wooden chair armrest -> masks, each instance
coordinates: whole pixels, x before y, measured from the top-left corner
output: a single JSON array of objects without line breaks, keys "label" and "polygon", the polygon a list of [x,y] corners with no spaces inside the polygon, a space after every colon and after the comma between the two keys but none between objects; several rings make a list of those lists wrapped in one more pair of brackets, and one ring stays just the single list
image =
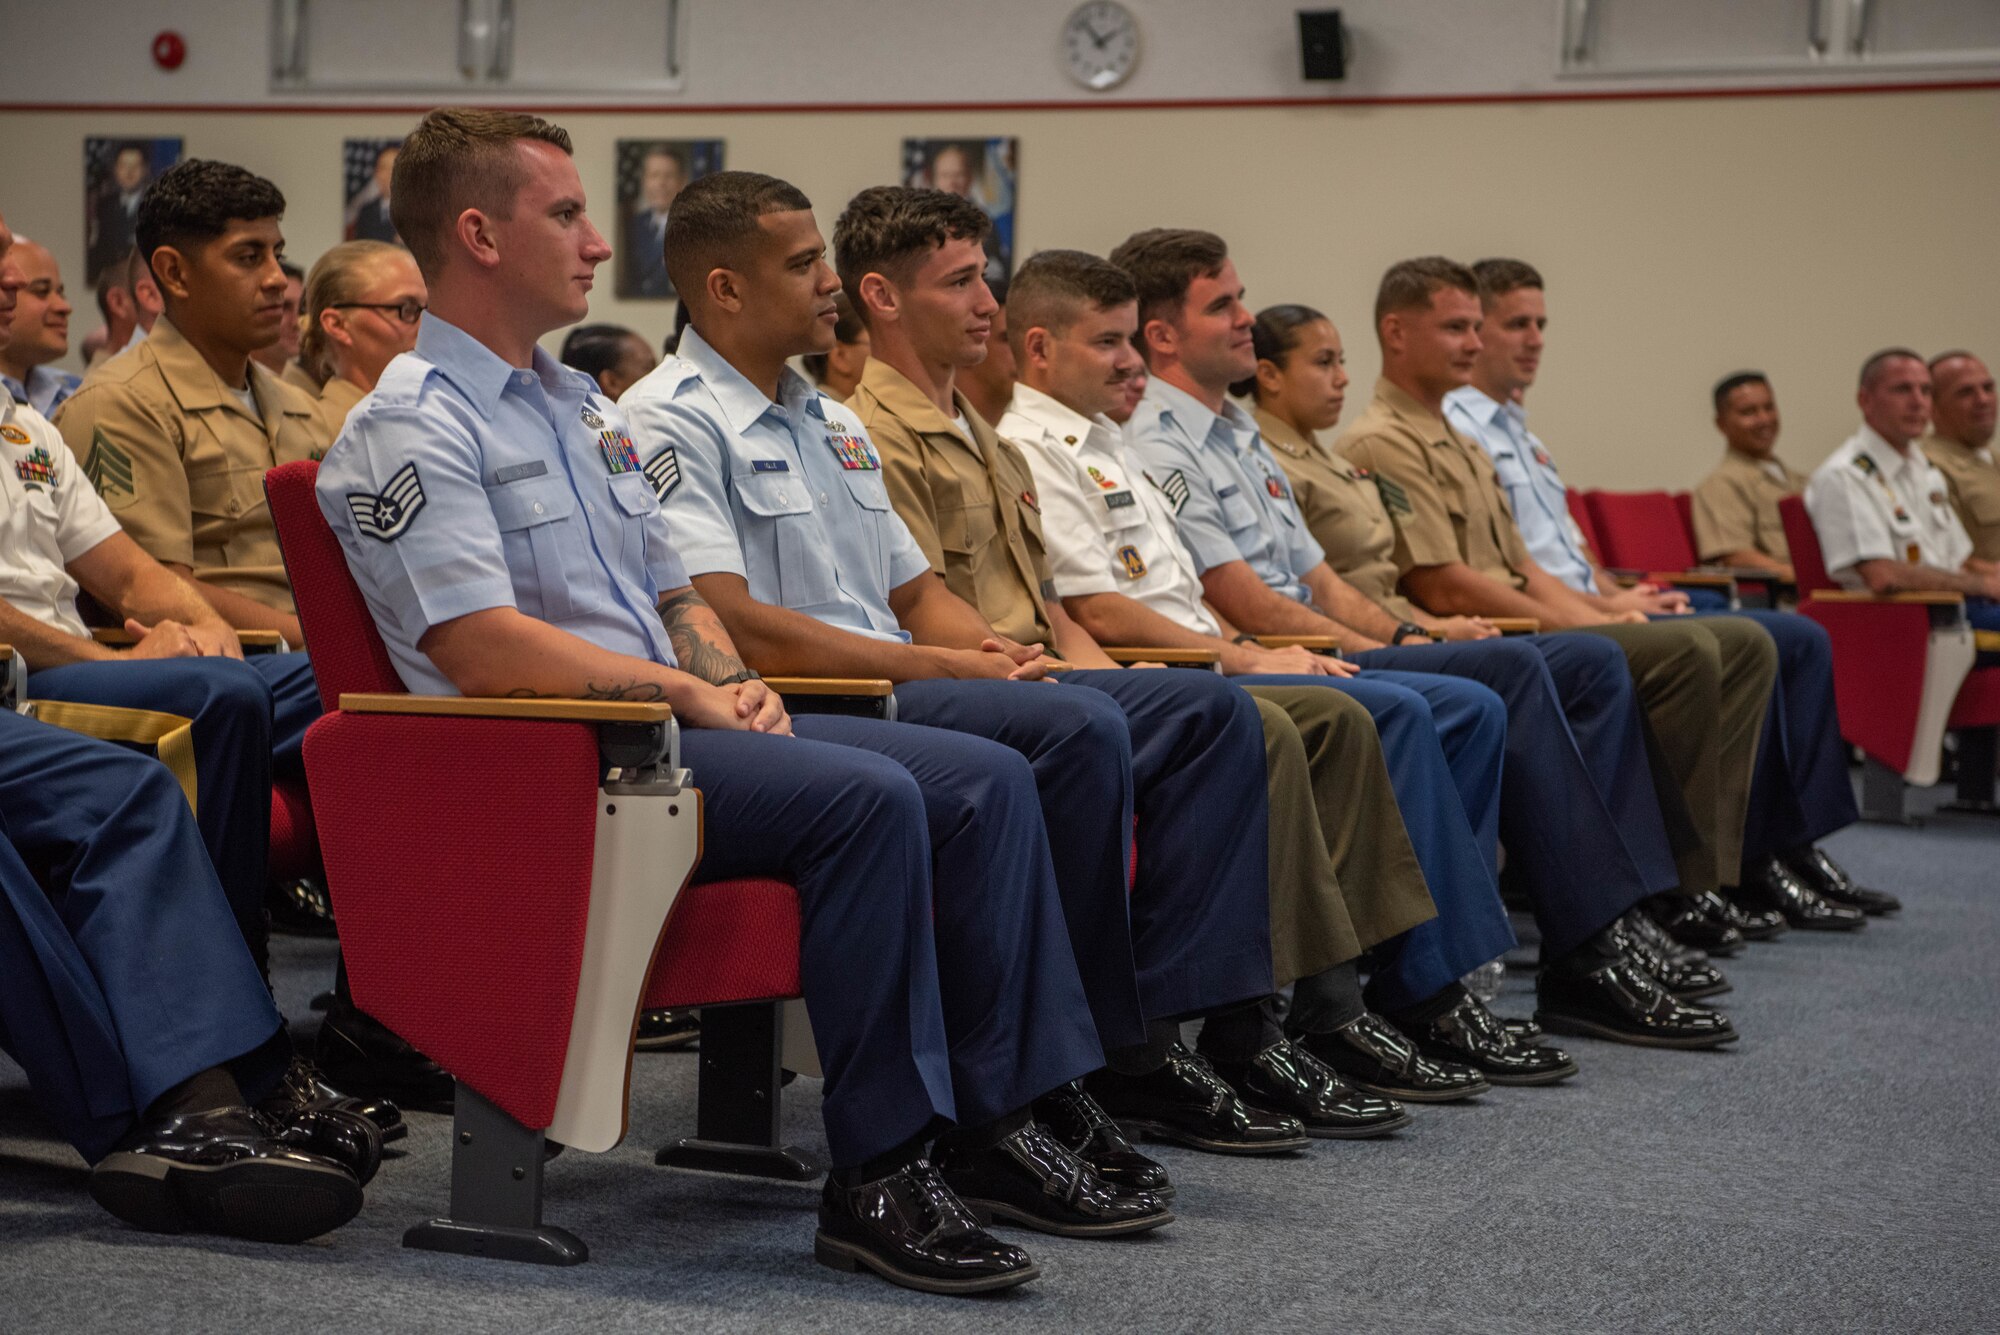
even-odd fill
[{"label": "wooden chair armrest", "polygon": [[633,724],[661,723],[672,719],[672,707],[664,702],[636,702],[551,699],[471,697],[450,697],[386,693],[344,693],[339,700],[340,708],[347,713],[499,718]]},{"label": "wooden chair armrest", "polygon": [[782,696],[837,696],[867,698],[881,698],[891,696],[894,690],[893,683],[885,679],[851,679],[808,677],[764,677],[765,685]]},{"label": "wooden chair armrest", "polygon": [[1742,583],[1757,583],[1775,585],[1783,587],[1795,587],[1795,576],[1755,567],[1727,566],[1703,566],[1701,572],[1725,575]]},{"label": "wooden chair armrest", "polygon": [[279,631],[263,630],[238,630],[237,635],[240,645],[246,649],[261,649],[276,650],[285,643],[282,635]]},{"label": "wooden chair armrest", "polygon": [[1861,590],[1825,589],[1811,592],[1808,596],[1809,600],[1837,603],[1878,604],[1963,605],[1963,594],[1947,591],[1912,591],[1889,594],[1876,594]]},{"label": "wooden chair armrest", "polygon": [[1134,646],[1104,646],[1104,653],[1122,665],[1137,662],[1157,662],[1172,666],[1210,666],[1219,662],[1220,652],[1205,648],[1154,648]]},{"label": "wooden chair armrest", "polygon": [[91,638],[97,643],[109,647],[128,647],[137,643],[136,637],[121,628],[94,627],[90,631]]},{"label": "wooden chair armrest", "polygon": [[1541,627],[1539,619],[1526,617],[1488,617],[1485,619],[1504,635],[1522,635],[1539,633]]},{"label": "wooden chair armrest", "polygon": [[1736,581],[1733,576],[1719,572],[1686,571],[1682,572],[1649,572],[1644,578],[1649,582],[1676,585],[1726,589],[1733,588]]},{"label": "wooden chair armrest", "polygon": [[11,660],[14,652],[12,646],[8,644],[0,643],[0,664]]},{"label": "wooden chair armrest", "polygon": [[1336,636],[1321,634],[1267,634],[1253,636],[1257,643],[1267,649],[1279,649],[1291,647],[1300,647],[1316,652],[1331,653],[1338,652],[1339,646]]},{"label": "wooden chair armrest", "polygon": [[2000,653],[2000,631],[1982,630],[1975,630],[1974,634],[1976,651],[1984,653]]}]

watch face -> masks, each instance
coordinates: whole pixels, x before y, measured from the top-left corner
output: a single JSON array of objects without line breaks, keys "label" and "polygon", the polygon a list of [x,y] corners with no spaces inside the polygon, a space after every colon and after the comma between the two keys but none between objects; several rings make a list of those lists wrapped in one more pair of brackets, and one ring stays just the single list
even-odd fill
[{"label": "watch face", "polygon": [[1131,12],[1115,0],[1089,0],[1073,11],[1063,26],[1062,41],[1067,68],[1074,80],[1095,91],[1107,91],[1123,82],[1135,67],[1139,52],[1138,24]]}]

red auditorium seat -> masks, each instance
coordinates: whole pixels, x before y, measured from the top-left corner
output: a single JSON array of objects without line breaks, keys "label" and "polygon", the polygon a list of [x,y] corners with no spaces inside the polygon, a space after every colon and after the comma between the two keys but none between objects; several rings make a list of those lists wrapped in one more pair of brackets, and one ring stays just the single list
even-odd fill
[{"label": "red auditorium seat", "polygon": [[1572,514],[1581,509],[1590,516],[1585,535],[1603,564],[1617,574],[1638,576],[1663,585],[1715,588],[1738,600],[1743,571],[1700,570],[1691,532],[1673,495],[1663,491],[1627,493],[1603,491],[1569,492]]},{"label": "red auditorium seat", "polygon": [[1959,749],[1958,810],[1993,813],[1996,724],[2000,726],[2000,668],[1974,669],[1975,643],[1958,593],[1925,592],[1879,595],[1842,589],[1827,574],[1817,536],[1802,498],[1794,495],[1779,502],[1800,598],[1799,611],[1824,626],[1832,640],[1837,707],[1843,738],[1864,752],[1863,815],[1871,819],[1905,821],[1904,783],[1926,786],[1939,781],[1944,733],[1956,732]]},{"label": "red auditorium seat", "polygon": [[[607,1150],[624,1136],[633,1034],[641,1007],[703,1007],[699,1135],[660,1152],[661,1161],[796,1178],[817,1175],[818,1165],[777,1143],[780,1047],[812,1071],[809,1039],[776,1002],[799,993],[797,896],[791,885],[763,879],[687,883],[698,854],[700,795],[677,764],[677,737],[667,706],[560,701],[482,701],[407,695],[313,495],[317,463],[296,462],[267,473],[267,492],[327,713],[308,733],[305,752],[320,837],[355,1003],[440,1063],[458,1082],[450,1216],[411,1228],[404,1245],[560,1265],[587,1259],[582,1241],[541,1221],[543,1141],[549,1138],[582,1150]],[[886,681],[780,684],[780,688],[841,697],[891,699]]]}]

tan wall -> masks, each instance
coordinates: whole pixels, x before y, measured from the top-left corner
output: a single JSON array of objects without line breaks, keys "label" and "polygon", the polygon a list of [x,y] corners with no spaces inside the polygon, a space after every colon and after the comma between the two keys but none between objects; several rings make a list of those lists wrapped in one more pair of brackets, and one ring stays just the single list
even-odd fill
[{"label": "tan wall", "polygon": [[[1787,422],[1780,449],[1797,466],[1810,467],[1853,428],[1852,380],[1861,358],[1880,345],[1906,342],[1928,353],[1959,344],[1999,359],[2000,91],[1510,105],[951,113],[565,115],[600,224],[611,220],[613,140],[623,137],[725,137],[730,165],[785,175],[815,198],[824,230],[854,189],[893,178],[904,134],[1020,136],[1019,253],[1056,245],[1104,251],[1143,225],[1212,227],[1228,237],[1255,305],[1299,300],[1325,309],[1342,327],[1361,394],[1377,366],[1367,318],[1379,272],[1409,254],[1512,255],[1535,262],[1550,280],[1551,344],[1531,406],[1534,422],[1574,484],[1688,487],[1706,471],[1717,449],[1706,390],[1723,372],[1756,365],[1772,375]],[[290,252],[304,263],[338,239],[340,139],[401,133],[407,114],[48,113],[0,116],[0,209],[16,229],[53,245],[74,283],[82,264],[81,140],[88,134],[183,134],[190,154],[234,160],[273,178],[288,195]],[[612,301],[608,269],[593,317],[628,323],[656,341],[671,325],[672,305]],[[75,338],[97,322],[85,293]]]}]

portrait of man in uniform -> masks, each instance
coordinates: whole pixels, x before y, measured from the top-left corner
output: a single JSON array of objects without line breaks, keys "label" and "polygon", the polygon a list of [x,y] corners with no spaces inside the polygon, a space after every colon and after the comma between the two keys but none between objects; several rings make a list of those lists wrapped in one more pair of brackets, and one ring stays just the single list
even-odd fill
[{"label": "portrait of man in uniform", "polygon": [[394,244],[401,242],[390,216],[390,182],[402,142],[400,138],[346,139],[343,144],[343,240],[371,240]]},{"label": "portrait of man in uniform", "polygon": [[103,270],[127,257],[134,243],[134,225],[140,200],[154,177],[180,160],[183,141],[178,139],[85,138],[86,286],[94,286]]},{"label": "portrait of man in uniform", "polygon": [[669,212],[677,195],[689,182],[723,168],[724,143],[720,140],[670,141],[660,140],[620,140],[616,149],[618,217],[616,295],[622,299],[675,299],[676,292],[666,267],[663,245]]}]

